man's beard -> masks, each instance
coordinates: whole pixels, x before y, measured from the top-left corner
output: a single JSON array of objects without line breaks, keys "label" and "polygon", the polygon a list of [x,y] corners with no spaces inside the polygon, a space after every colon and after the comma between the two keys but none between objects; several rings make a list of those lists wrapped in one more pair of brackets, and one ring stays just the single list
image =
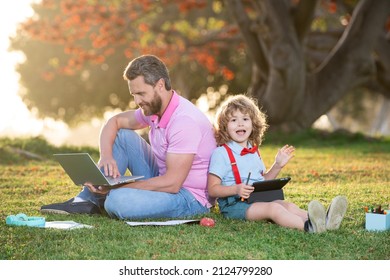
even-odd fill
[{"label": "man's beard", "polygon": [[157,115],[161,112],[162,104],[162,100],[160,96],[155,92],[154,98],[151,102],[147,103],[143,103],[141,108],[145,116],[156,115]]}]

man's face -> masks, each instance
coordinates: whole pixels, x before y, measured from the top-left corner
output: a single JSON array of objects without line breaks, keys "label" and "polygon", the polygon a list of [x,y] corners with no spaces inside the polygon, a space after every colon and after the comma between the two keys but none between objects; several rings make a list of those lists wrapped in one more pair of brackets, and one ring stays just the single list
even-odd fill
[{"label": "man's face", "polygon": [[155,87],[145,83],[143,76],[139,76],[133,80],[129,81],[128,82],[129,89],[131,94],[134,98],[135,103],[141,108],[145,116],[156,115],[161,115],[162,100]]}]

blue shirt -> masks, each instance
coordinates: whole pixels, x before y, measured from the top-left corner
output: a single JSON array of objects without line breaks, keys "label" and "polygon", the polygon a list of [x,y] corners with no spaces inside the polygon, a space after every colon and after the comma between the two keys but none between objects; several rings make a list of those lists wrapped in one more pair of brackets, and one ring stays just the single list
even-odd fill
[{"label": "blue shirt", "polygon": [[[240,154],[243,148],[237,142],[231,141],[227,144],[231,149],[235,158],[240,175],[242,183],[246,183],[249,172],[251,172],[250,180],[248,184],[251,185],[255,181],[263,181],[265,177],[261,176],[266,172],[265,166],[261,158],[258,153],[248,154],[241,156]],[[225,186],[230,186],[236,184],[230,160],[226,149],[222,146],[215,148],[211,157],[209,169],[209,173],[213,174],[217,176],[221,179],[221,184]]]}]

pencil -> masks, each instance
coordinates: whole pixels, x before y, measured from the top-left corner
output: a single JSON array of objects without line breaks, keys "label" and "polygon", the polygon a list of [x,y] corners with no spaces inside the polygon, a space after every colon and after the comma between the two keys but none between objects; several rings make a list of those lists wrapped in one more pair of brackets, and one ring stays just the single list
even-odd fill
[{"label": "pencil", "polygon": [[252,172],[249,172],[246,183],[247,186],[248,184],[250,179],[251,173]]},{"label": "pencil", "polygon": [[[247,186],[248,184],[250,179],[251,173],[252,172],[249,172],[246,183]],[[245,201],[245,199],[243,198],[241,198],[241,201]]]}]

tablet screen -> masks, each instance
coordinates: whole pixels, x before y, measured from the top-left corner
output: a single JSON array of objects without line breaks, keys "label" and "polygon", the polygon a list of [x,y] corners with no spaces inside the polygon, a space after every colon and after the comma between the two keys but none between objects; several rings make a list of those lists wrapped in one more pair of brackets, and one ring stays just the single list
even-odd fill
[{"label": "tablet screen", "polygon": [[291,179],[291,177],[283,177],[285,178],[280,178],[276,179],[268,180],[254,182],[253,185],[255,188],[254,192],[260,192],[274,190],[278,190],[283,188]]}]

